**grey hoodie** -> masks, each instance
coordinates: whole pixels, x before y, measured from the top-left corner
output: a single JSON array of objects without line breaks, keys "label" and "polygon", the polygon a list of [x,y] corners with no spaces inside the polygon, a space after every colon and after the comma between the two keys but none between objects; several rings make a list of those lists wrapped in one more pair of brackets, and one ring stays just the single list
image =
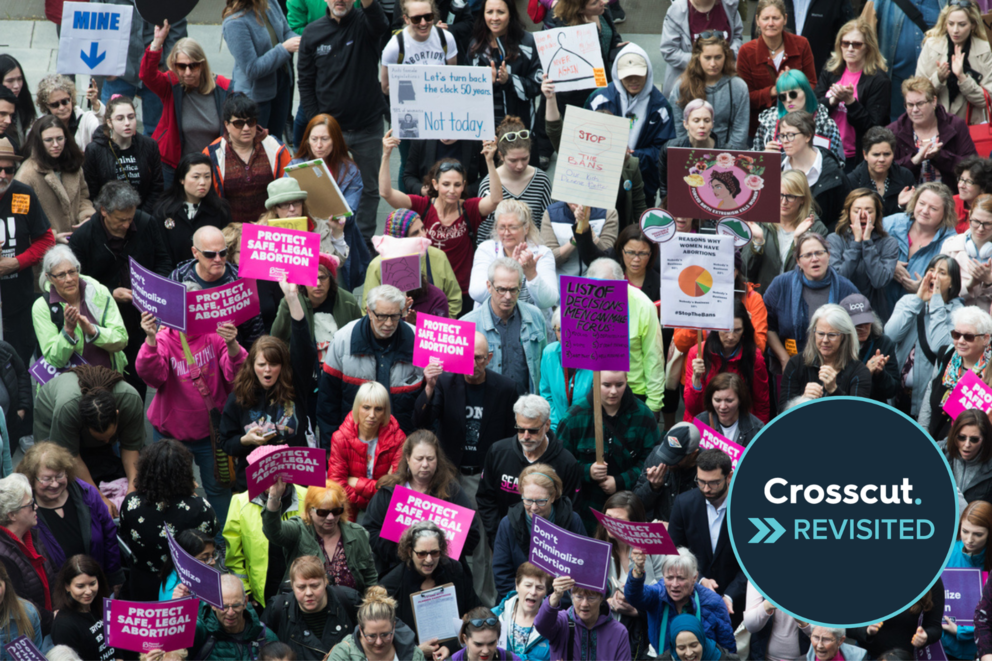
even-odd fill
[{"label": "grey hoodie", "polygon": [[[721,142],[729,149],[748,150],[747,137],[749,127],[750,107],[749,91],[746,83],[737,76],[724,76],[714,85],[706,87],[706,99],[714,108],[715,114],[713,132],[719,136]],[[680,81],[676,80],[671,94],[668,98],[672,107],[677,138],[684,138],[688,134],[683,124],[683,108],[679,103]]]},{"label": "grey hoodie", "polygon": [[[693,41],[689,29],[689,0],[673,0],[664,18],[660,44],[660,51],[667,65],[662,91],[666,98],[671,99],[671,92],[677,79],[687,67],[691,54]],[[738,10],[738,0],[720,0],[731,27],[730,46],[736,57],[742,44],[743,26]]]}]

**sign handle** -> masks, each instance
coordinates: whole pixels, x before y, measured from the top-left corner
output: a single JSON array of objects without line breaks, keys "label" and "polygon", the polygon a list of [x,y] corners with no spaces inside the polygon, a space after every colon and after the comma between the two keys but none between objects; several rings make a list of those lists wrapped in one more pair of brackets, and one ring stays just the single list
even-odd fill
[{"label": "sign handle", "polygon": [[593,400],[596,453],[596,463],[603,463],[604,457],[604,451],[603,447],[604,441],[603,436],[601,398],[601,372],[598,370],[593,372]]},{"label": "sign handle", "polygon": [[702,348],[703,339],[702,330],[697,329],[697,340],[696,344],[697,352],[697,358],[701,358],[704,356],[702,355],[703,347]]}]

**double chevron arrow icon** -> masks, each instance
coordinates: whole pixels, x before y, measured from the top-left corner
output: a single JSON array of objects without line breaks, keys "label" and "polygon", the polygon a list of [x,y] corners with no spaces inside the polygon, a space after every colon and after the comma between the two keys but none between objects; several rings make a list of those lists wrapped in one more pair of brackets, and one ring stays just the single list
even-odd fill
[{"label": "double chevron arrow icon", "polygon": [[[759,518],[749,518],[749,521],[757,527],[758,533],[747,543],[752,544],[761,543],[763,541],[767,544],[775,543],[786,531],[773,517],[768,517],[763,520]],[[772,534],[765,539],[769,532]]]}]

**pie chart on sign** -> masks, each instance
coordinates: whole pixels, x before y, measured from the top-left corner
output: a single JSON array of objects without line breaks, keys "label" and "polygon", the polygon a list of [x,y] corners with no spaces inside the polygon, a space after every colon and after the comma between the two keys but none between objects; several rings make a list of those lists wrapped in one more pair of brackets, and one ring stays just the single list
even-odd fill
[{"label": "pie chart on sign", "polygon": [[679,275],[678,281],[680,289],[688,296],[693,297],[702,297],[712,289],[713,283],[712,275],[708,271],[702,267],[693,265],[686,268]]}]

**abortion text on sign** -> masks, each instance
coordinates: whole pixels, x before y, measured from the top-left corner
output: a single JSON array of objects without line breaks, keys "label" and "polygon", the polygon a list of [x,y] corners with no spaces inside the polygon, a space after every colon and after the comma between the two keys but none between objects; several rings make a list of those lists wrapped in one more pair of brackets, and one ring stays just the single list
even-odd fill
[{"label": "abortion text on sign", "polygon": [[972,409],[978,409],[988,414],[992,408],[992,389],[983,382],[980,377],[968,369],[961,377],[943,405],[943,409],[952,419],[956,419],[962,412]]},{"label": "abortion text on sign", "polygon": [[609,565],[612,546],[608,543],[578,535],[555,525],[538,515],[534,518],[529,561],[554,577],[567,576],[573,578],[577,586],[604,592],[606,588]]},{"label": "abortion text on sign", "polygon": [[380,534],[383,539],[398,542],[403,532],[416,522],[426,520],[433,521],[443,530],[448,543],[448,555],[455,560],[459,560],[475,514],[473,510],[450,503],[398,485],[394,489]]},{"label": "abortion text on sign", "polygon": [[264,456],[247,467],[246,476],[249,498],[253,499],[270,487],[280,478],[287,484],[322,487],[326,486],[327,462],[326,450],[319,448],[285,448]]},{"label": "abortion text on sign", "polygon": [[185,311],[186,289],[183,284],[161,276],[143,267],[135,261],[133,257],[129,257],[132,292],[132,303],[138,310],[152,314],[164,325],[182,332],[186,331],[186,318]]},{"label": "abortion text on sign", "polygon": [[138,602],[104,599],[104,630],[109,645],[117,649],[145,652],[157,649],[171,650],[192,647],[195,636],[199,598],[186,598],[164,602]]},{"label": "abortion text on sign", "polygon": [[224,323],[231,323],[237,326],[260,314],[260,307],[257,286],[255,280],[241,278],[228,284],[208,289],[186,292],[186,315],[187,333],[194,336],[215,332],[218,326]]},{"label": "abortion text on sign", "polygon": [[318,279],[320,236],[316,233],[284,228],[250,224],[245,224],[242,229],[239,275],[246,278],[257,278],[279,282],[285,279],[288,283],[306,286],[316,286]]},{"label": "abortion text on sign", "polygon": [[413,365],[419,367],[427,367],[432,359],[441,362],[446,373],[472,374],[474,370],[475,322],[459,321],[418,312],[415,332],[415,342],[413,358]]},{"label": "abortion text on sign", "polygon": [[698,420],[694,419],[693,422],[700,431],[701,437],[700,448],[705,449],[717,449],[722,451],[730,457],[732,462],[732,469],[736,470],[738,462],[744,451],[744,447],[726,438],[707,425]]}]

